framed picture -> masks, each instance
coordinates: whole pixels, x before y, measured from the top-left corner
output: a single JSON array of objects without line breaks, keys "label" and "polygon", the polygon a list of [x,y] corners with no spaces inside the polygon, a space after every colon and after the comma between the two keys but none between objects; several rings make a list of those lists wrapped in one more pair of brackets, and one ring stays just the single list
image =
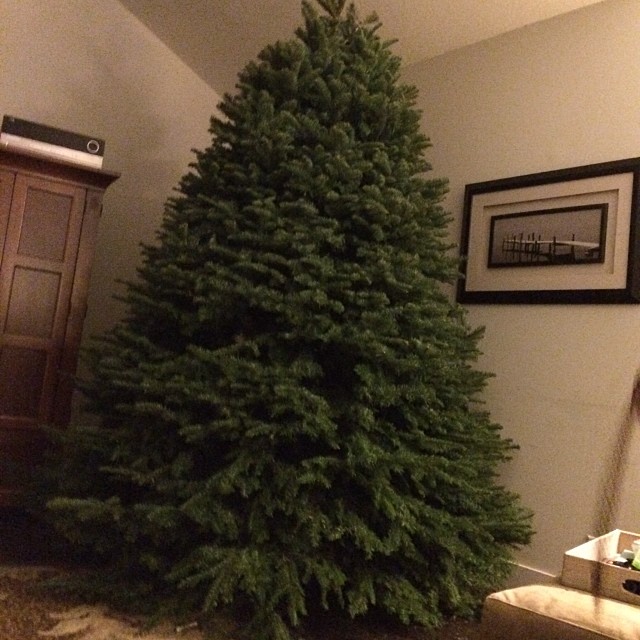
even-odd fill
[{"label": "framed picture", "polygon": [[457,290],[457,300],[462,303],[544,303],[640,303],[640,239],[638,231],[639,218],[640,158],[622,160],[466,185],[461,245],[462,271]]}]

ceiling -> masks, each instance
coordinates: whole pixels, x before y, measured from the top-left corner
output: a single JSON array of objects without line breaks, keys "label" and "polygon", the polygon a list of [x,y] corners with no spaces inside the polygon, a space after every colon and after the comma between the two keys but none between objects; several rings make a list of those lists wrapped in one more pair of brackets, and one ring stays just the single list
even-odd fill
[{"label": "ceiling", "polygon": [[[296,28],[302,23],[300,0],[119,0],[219,94],[233,91],[238,73],[267,44],[292,37]],[[402,57],[404,66],[543,20],[604,0],[355,0],[359,15],[365,17],[375,11],[383,24],[380,32],[383,37],[398,39],[393,51]]]}]

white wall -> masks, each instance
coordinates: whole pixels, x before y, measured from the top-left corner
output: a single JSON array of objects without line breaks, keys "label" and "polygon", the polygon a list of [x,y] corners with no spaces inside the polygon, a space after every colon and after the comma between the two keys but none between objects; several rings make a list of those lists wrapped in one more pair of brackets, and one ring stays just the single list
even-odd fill
[{"label": "white wall", "polygon": [[111,297],[123,291],[115,280],[133,278],[140,258],[139,241],[152,241],[161,219],[165,202],[193,159],[192,148],[203,148],[209,144],[209,118],[216,110],[220,97],[184,64],[116,0],[0,0],[0,112],[104,138],[106,142],[104,168],[121,172],[121,178],[107,191],[94,264],[84,336],[100,333],[114,322],[121,310]]},{"label": "white wall", "polygon": [[[451,179],[447,207],[456,218],[451,227],[452,238],[458,243],[461,225],[464,184],[619,159],[640,156],[640,3],[635,0],[609,0],[404,69],[404,80],[419,87],[424,130],[435,146],[427,153],[435,175]],[[524,503],[535,511],[533,544],[518,554],[519,563],[551,574],[560,573],[563,551],[580,543],[595,530],[596,515],[603,498],[601,482],[624,417],[636,371],[640,365],[640,306],[611,305],[469,305],[469,323],[486,327],[479,367],[494,374],[485,396],[492,416],[521,447],[503,470],[502,481],[522,496]],[[640,437],[636,436],[626,450],[630,460],[624,485],[618,491],[621,507],[614,526],[640,533]]]}]

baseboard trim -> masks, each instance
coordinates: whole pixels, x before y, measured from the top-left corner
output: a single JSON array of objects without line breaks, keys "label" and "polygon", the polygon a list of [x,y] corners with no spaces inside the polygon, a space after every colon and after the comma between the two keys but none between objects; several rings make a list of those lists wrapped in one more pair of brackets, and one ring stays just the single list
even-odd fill
[{"label": "baseboard trim", "polygon": [[512,573],[506,584],[506,588],[513,588],[530,584],[545,584],[558,583],[560,576],[525,565],[514,563],[514,568]]}]

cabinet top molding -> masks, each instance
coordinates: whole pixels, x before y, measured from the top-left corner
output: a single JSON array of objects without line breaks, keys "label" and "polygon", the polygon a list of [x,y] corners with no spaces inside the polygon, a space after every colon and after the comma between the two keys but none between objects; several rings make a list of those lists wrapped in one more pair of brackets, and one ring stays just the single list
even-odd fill
[{"label": "cabinet top molding", "polygon": [[0,168],[7,168],[42,174],[56,178],[89,184],[98,188],[105,189],[120,177],[120,173],[96,168],[54,158],[33,151],[17,150],[0,147]]}]

